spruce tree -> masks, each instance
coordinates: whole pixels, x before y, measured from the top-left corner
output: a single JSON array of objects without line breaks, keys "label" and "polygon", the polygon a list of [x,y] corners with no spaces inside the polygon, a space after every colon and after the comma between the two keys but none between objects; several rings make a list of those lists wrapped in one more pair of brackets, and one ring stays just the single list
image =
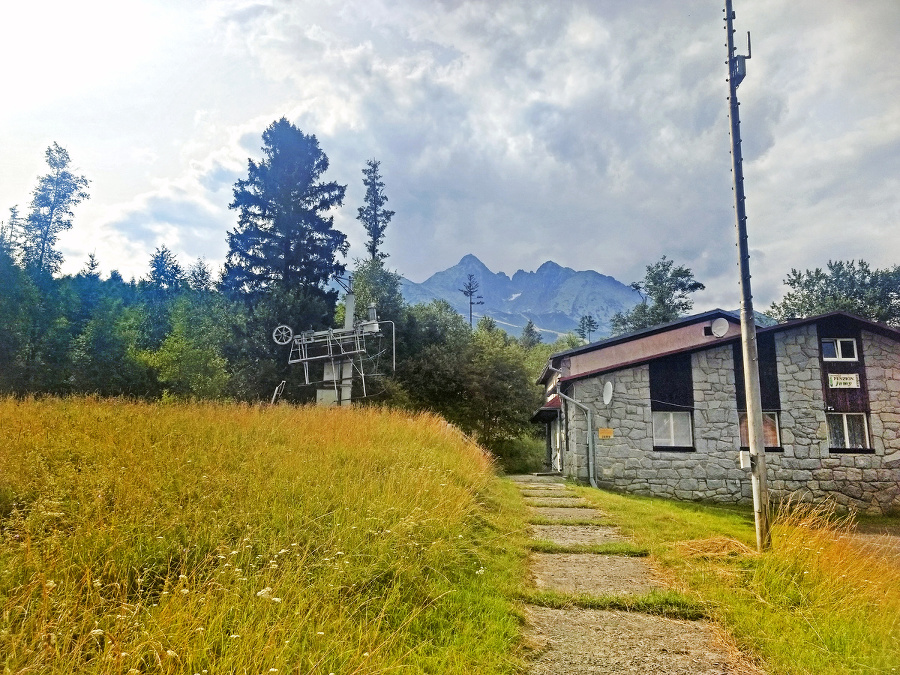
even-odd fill
[{"label": "spruce tree", "polygon": [[366,248],[371,260],[388,258],[388,254],[379,251],[379,246],[384,242],[384,233],[395,212],[384,208],[388,200],[384,192],[384,187],[379,170],[380,162],[374,159],[367,160],[367,168],[362,170],[364,177],[363,183],[366,187],[365,206],[359,207],[357,219],[362,223],[369,237],[366,243]]},{"label": "spruce tree", "polygon": [[229,248],[222,281],[223,289],[234,297],[254,297],[275,289],[286,291],[294,288],[323,289],[328,280],[343,273],[346,267],[335,259],[338,254],[345,255],[349,247],[346,236],[333,228],[333,217],[325,214],[343,203],[346,186],[320,180],[330,164],[314,135],[307,135],[282,117],[263,132],[263,159],[259,162],[248,160],[248,178],[235,183],[233,201],[229,206],[239,212],[238,226],[227,234]]}]

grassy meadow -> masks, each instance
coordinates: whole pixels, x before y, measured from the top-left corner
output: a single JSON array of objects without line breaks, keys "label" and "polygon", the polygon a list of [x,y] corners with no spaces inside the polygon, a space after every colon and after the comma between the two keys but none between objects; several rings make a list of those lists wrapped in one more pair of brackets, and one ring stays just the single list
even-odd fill
[{"label": "grassy meadow", "polygon": [[[707,614],[725,626],[743,651],[758,656],[769,673],[789,675],[879,673],[900,673],[900,560],[856,540],[853,516],[840,516],[827,506],[783,503],[777,510],[772,529],[773,547],[762,555],[756,554],[753,516],[750,508],[706,505],[624,495],[583,488],[581,494],[608,513],[637,546],[646,547],[675,589],[704,606]],[[898,518],[882,519],[897,524]]]},{"label": "grassy meadow", "polygon": [[521,510],[514,487],[496,479],[492,463],[478,447],[437,417],[361,408],[336,409],[201,403],[154,404],[84,398],[0,401],[0,663],[6,673],[379,673],[384,672],[515,673],[520,619],[510,598],[524,574]]}]

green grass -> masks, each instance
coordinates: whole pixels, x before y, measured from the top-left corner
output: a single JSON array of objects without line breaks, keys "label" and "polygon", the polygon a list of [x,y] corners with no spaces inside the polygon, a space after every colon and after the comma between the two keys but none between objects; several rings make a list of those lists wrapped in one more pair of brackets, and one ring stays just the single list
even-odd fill
[{"label": "green grass", "polygon": [[516,653],[522,623],[514,597],[525,571],[522,511],[516,487],[497,479],[489,457],[441,419],[370,409],[334,409],[205,404],[155,404],[75,399],[0,400],[0,662],[3,672],[80,673],[267,673],[372,673],[396,670],[413,673],[514,673],[522,667]]},{"label": "green grass", "polygon": [[[848,536],[853,530],[853,518],[841,518],[828,508],[786,504],[773,521],[773,549],[759,556],[755,551],[755,534],[752,513],[749,508],[713,506],[617,494],[580,487],[578,492],[609,514],[611,519],[639,546],[646,547],[676,590],[705,607],[707,613],[727,627],[739,646],[763,659],[769,673],[900,673],[900,562],[865,549]],[[892,519],[878,519],[878,526],[890,528]]]},{"label": "green grass", "polygon": [[553,591],[541,591],[533,590],[520,592],[516,596],[523,602],[533,605],[557,609],[579,608],[588,609],[631,611],[685,620],[695,620],[707,617],[704,605],[676,591],[652,589],[649,593],[637,596],[627,595],[577,595],[561,593]]},{"label": "green grass", "polygon": [[609,526],[610,522],[606,515],[602,516],[599,515],[595,518],[584,518],[560,519],[541,517],[529,517],[527,520],[528,524],[537,525],[569,525],[567,526],[578,525],[587,526],[604,524]]},{"label": "green grass", "polygon": [[614,542],[602,544],[569,544],[565,545],[543,540],[532,540],[525,545],[530,551],[545,553],[559,553],[613,555],[632,557],[645,557],[649,555],[649,551],[645,548],[636,546],[630,542]]}]

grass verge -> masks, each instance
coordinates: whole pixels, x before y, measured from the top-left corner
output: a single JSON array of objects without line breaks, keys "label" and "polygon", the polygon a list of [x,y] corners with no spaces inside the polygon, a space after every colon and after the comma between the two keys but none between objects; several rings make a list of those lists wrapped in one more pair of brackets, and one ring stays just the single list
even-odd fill
[{"label": "grass verge", "polygon": [[647,548],[679,592],[707,607],[709,614],[727,627],[740,647],[762,658],[769,673],[805,674],[822,672],[842,674],[900,672],[900,566],[896,558],[860,543],[854,535],[853,518],[837,516],[829,507],[785,503],[774,518],[772,550],[760,555],[755,552],[755,534],[752,513],[748,508],[705,505],[623,495],[579,487],[579,493],[605,511],[636,544]]},{"label": "grass verge", "polygon": [[540,517],[529,517],[527,520],[528,524],[537,525],[563,525],[568,526],[579,525],[588,526],[602,524],[609,524],[609,520],[606,514],[598,514],[596,518],[579,518],[563,519]]},{"label": "grass verge", "polygon": [[586,553],[590,554],[613,555],[632,557],[645,557],[649,555],[648,549],[636,546],[629,542],[618,542],[602,544],[568,544],[564,545],[542,540],[533,540],[526,544],[528,550],[544,553],[570,553],[579,554]]},{"label": "grass verge", "polygon": [[368,409],[335,409],[206,404],[154,404],[76,399],[0,400],[0,668],[5,672],[78,673],[266,673],[371,673],[398,670],[413,673],[514,673],[522,666],[515,656],[521,621],[512,598],[525,571],[523,525],[516,487],[496,479],[492,463],[481,450],[439,418]]},{"label": "grass verge", "polygon": [[533,605],[557,609],[573,608],[631,611],[685,620],[695,620],[707,617],[703,604],[676,591],[654,589],[648,593],[639,596],[621,595],[575,595],[549,591],[533,591],[520,592],[515,596],[522,602]]}]

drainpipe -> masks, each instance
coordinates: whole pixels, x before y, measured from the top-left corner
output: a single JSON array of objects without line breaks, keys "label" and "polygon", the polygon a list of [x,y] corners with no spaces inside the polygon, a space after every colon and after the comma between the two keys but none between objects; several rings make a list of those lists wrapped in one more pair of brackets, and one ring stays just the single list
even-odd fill
[{"label": "drainpipe", "polygon": [[567,396],[561,392],[558,384],[557,387],[557,394],[564,400],[571,403],[583,411],[586,417],[587,433],[587,453],[589,480],[592,487],[598,490],[598,486],[595,479],[595,445],[593,429],[592,412],[590,408],[572,398]]}]

